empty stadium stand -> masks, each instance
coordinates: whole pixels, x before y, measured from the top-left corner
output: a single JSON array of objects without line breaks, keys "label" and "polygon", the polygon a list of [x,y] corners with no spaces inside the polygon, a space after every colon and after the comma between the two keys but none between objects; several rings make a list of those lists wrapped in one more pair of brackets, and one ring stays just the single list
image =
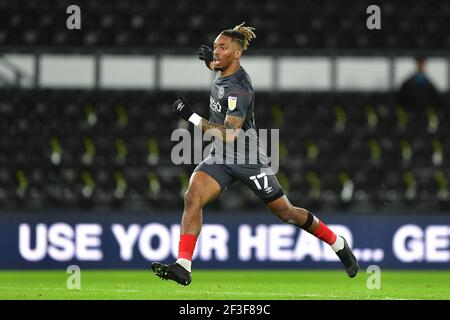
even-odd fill
[{"label": "empty stadium stand", "polygon": [[[181,208],[190,173],[195,165],[174,165],[171,160],[171,151],[176,142],[170,139],[172,131],[184,124],[170,114],[170,106],[176,92],[89,90],[46,90],[0,89],[0,96],[0,207],[11,210],[28,209],[70,208],[134,210],[147,210],[157,208]],[[256,123],[259,128],[280,129],[280,167],[278,178],[293,203],[316,210],[328,210],[385,212],[399,210],[414,212],[424,210],[440,212],[449,209],[450,148],[446,141],[450,135],[449,110],[438,106],[429,106],[423,110],[412,110],[392,102],[387,93],[279,93],[258,92],[256,96]],[[244,187],[235,185],[210,206],[223,209],[261,209],[262,203]],[[208,92],[185,92],[198,114],[208,115]]]},{"label": "empty stadium stand", "polygon": [[[249,1],[231,0],[224,2],[201,0],[192,1],[184,0],[137,0],[129,1],[111,0],[107,1],[99,0],[56,1],[50,0],[24,0],[18,1],[0,0],[0,45],[27,48],[38,46],[66,47],[71,46],[83,46],[91,48],[109,46],[115,47],[164,48],[191,48],[203,43],[211,44],[218,32],[245,21],[257,29],[258,41],[252,44],[252,48],[299,48],[303,49],[320,48],[348,48],[371,49],[378,48],[437,49],[450,48],[450,34],[442,30],[450,30],[450,3],[443,1],[420,1],[392,0],[378,1],[382,14],[382,29],[368,34],[365,22],[368,16],[365,9],[373,3],[369,1],[346,1],[344,6],[341,2],[324,0],[310,1],[286,0],[282,1],[265,0],[261,1]],[[81,8],[82,18],[82,30],[66,32],[67,6],[76,4]],[[234,25],[229,25],[230,21],[223,11],[233,12]]]}]

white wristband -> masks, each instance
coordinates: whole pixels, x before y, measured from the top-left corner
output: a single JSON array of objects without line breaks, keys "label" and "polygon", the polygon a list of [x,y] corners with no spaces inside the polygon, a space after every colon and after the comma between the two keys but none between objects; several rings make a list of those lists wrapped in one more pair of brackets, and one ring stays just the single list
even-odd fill
[{"label": "white wristband", "polygon": [[188,121],[192,123],[196,126],[199,126],[203,118],[197,114],[195,113],[193,113],[190,117]]}]

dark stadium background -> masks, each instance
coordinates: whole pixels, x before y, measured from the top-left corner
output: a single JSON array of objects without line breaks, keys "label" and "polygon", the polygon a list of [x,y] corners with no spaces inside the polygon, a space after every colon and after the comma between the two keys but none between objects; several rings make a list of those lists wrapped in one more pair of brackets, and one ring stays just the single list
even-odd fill
[{"label": "dark stadium background", "polygon": [[[161,1],[99,1],[0,0],[0,269],[63,268],[73,263],[88,268],[145,268],[152,259],[172,260],[178,240],[176,231],[183,209],[183,195],[194,165],[174,165],[169,157],[174,143],[169,139],[173,130],[184,124],[171,115],[170,107],[178,92],[183,92],[192,102],[195,112],[208,116],[209,88],[213,76],[196,57],[197,49],[201,44],[211,45],[219,32],[245,21],[256,29],[257,38],[252,42],[243,60],[256,86],[256,125],[260,128],[280,129],[280,168],[278,177],[292,203],[315,212],[327,222],[347,231],[363,266],[374,264],[389,268],[447,268],[450,257],[450,162],[449,128],[450,42],[450,4],[445,1],[241,1]],[[301,235],[291,227],[276,229],[278,222],[252,193],[241,185],[235,185],[204,210],[205,223],[212,231],[199,247],[215,240],[228,247],[203,249],[197,262],[200,268],[341,268],[337,261],[328,261],[321,245],[309,253],[294,253]],[[431,102],[421,109],[399,103],[397,92],[401,83],[414,71],[413,57],[428,57],[427,73],[439,90],[439,103]],[[113,224],[121,225],[125,233],[133,224],[138,226],[140,239],[132,248],[132,257],[120,255]],[[261,236],[263,248],[251,247],[248,261],[239,254],[244,224],[251,226],[250,236]],[[366,8],[372,4],[381,7],[381,30],[368,30]],[[81,8],[81,30],[68,30],[66,8],[73,4]],[[256,258],[259,249],[266,253]]]}]

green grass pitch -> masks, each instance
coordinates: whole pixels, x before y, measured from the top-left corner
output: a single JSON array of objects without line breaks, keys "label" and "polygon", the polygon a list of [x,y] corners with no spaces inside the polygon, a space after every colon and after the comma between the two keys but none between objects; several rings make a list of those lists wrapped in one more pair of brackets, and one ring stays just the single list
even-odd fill
[{"label": "green grass pitch", "polygon": [[149,271],[140,271],[123,270],[119,271],[103,270],[81,270],[81,290],[69,290],[66,286],[67,279],[70,275],[62,271],[0,271],[0,299],[59,299],[77,300],[86,299],[117,299],[188,300],[280,300],[324,299],[331,300],[343,299],[348,300],[373,299],[450,299],[450,271],[381,271],[381,288],[369,290],[366,285],[369,274],[361,270],[355,279],[349,279],[343,271],[332,271],[240,270],[217,271],[209,270],[194,270],[192,283],[186,287],[182,287],[171,281],[162,281]]}]

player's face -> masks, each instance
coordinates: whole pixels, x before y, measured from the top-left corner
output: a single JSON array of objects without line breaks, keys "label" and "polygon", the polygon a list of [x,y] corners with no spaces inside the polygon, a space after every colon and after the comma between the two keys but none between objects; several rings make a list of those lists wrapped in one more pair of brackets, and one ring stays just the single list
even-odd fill
[{"label": "player's face", "polygon": [[214,46],[213,65],[215,70],[221,71],[227,69],[231,64],[234,60],[238,60],[241,54],[240,50],[239,45],[232,41],[232,38],[225,35],[221,35],[216,38],[214,42]]}]

